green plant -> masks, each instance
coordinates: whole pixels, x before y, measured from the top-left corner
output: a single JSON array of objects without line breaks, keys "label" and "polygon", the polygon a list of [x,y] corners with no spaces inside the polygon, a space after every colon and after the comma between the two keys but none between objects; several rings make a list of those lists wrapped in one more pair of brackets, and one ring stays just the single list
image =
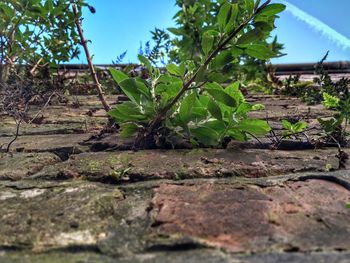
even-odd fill
[{"label": "green plant", "polygon": [[341,98],[336,97],[331,95],[327,93],[323,93],[323,104],[326,108],[331,109],[336,111],[332,118],[328,119],[323,119],[319,118],[318,120],[321,126],[325,132],[330,138],[333,142],[343,145],[347,143],[347,127],[349,123],[350,115],[350,94],[348,90]]},{"label": "green plant", "polygon": [[307,103],[309,105],[315,104],[320,102],[323,94],[320,94],[320,88],[310,81],[300,81],[300,75],[291,75],[286,79],[284,80],[282,85],[283,87],[281,91],[282,95],[292,96],[296,97],[301,98],[302,101]]},{"label": "green plant", "polygon": [[324,63],[328,56],[329,52],[327,52],[325,56],[315,65],[315,73],[316,75],[312,82],[300,82],[299,76],[291,76],[284,81],[284,86],[282,90],[282,94],[299,97],[308,104],[318,104],[322,102],[324,97],[324,93],[337,97],[341,99],[345,99],[347,95],[348,89],[349,84],[350,86],[350,79],[344,77],[338,81],[334,82],[331,77],[327,71],[324,67]]},{"label": "green plant", "polygon": [[342,146],[346,146],[348,144],[347,135],[348,137],[347,127],[349,123],[350,115],[350,94],[348,90],[339,98],[326,93],[322,94],[324,99],[323,103],[326,108],[331,109],[336,111],[332,118],[328,119],[323,119],[319,118],[318,120],[321,126],[326,134],[326,138],[328,142],[335,143],[338,148],[338,153],[336,156],[339,161],[339,165],[338,169],[346,169],[346,164],[349,158],[349,156],[346,152],[342,150]]},{"label": "green plant", "polygon": [[283,136],[285,137],[289,137],[293,135],[299,134],[303,132],[304,132],[308,125],[307,123],[303,121],[299,121],[295,123],[292,123],[287,120],[282,120],[282,127],[286,130],[283,132]]},{"label": "green plant", "polygon": [[140,55],[143,55],[148,59],[155,65],[159,65],[160,64],[164,66],[166,63],[166,61],[172,52],[172,45],[171,41],[170,36],[167,32],[158,28],[155,28],[154,31],[151,31],[152,37],[153,43],[154,41],[154,45],[151,49],[150,42],[150,41],[146,42],[144,49],[141,44],[141,46],[139,52]]},{"label": "green plant", "polygon": [[114,69],[109,70],[118,84],[130,100],[115,107],[108,113],[120,124],[122,136],[130,136],[137,134],[135,141],[135,148],[145,148],[158,146],[176,146],[178,141],[187,140],[196,145],[216,146],[221,144],[226,137],[245,140],[249,134],[262,135],[270,131],[270,128],[266,121],[250,119],[247,115],[249,111],[259,109],[262,105],[252,105],[246,102],[239,89],[240,83],[236,82],[226,87],[220,85],[226,77],[222,72],[223,67],[236,55],[237,49],[255,49],[257,55],[265,52],[264,42],[274,27],[274,23],[278,13],[284,10],[285,6],[281,4],[271,4],[269,0],[260,6],[260,1],[248,0],[239,0],[232,4],[228,1],[221,1],[220,9],[215,19],[215,27],[202,33],[202,37],[199,61],[195,57],[193,61],[185,60],[177,65],[173,63],[167,65],[167,73],[162,74],[159,69],[153,68],[151,62],[143,56],[139,56],[141,63],[145,65],[150,75],[150,79],[130,78],[123,73]]},{"label": "green plant", "polygon": [[[31,74],[41,66],[47,65],[51,66],[61,62],[66,62],[73,58],[78,56],[79,52],[77,45],[79,41],[77,33],[75,29],[75,16],[70,8],[71,0],[3,0],[0,4],[0,83],[4,84],[7,80],[11,70],[14,70],[16,65],[26,65]],[[75,0],[78,7],[78,13],[81,14],[81,7],[88,5],[82,0]]]},{"label": "green plant", "polygon": [[[168,28],[168,31],[173,34],[171,36],[163,30],[156,29],[151,31],[153,40],[156,44],[152,50],[153,56],[146,56],[153,62],[155,56],[161,62],[167,61],[175,63],[190,61],[197,66],[201,65],[202,53],[202,43],[211,38],[210,33],[216,32],[220,32],[220,26],[216,19],[221,7],[227,0],[200,0],[194,1],[190,0],[177,0],[176,4],[180,10],[173,16],[177,27]],[[261,82],[262,87],[268,84],[267,77],[266,62],[272,57],[278,57],[285,54],[280,53],[284,46],[277,42],[276,36],[271,43],[266,40],[262,40],[256,45],[242,46],[238,46],[230,53],[223,54],[218,60],[224,65],[216,73],[221,75],[220,83],[227,81],[234,81],[239,79],[247,85],[253,81]],[[249,8],[250,3],[245,1],[233,1],[237,5],[239,9]],[[243,13],[234,11],[234,15],[237,22],[242,22],[245,18]],[[263,26],[274,26],[265,24]]]},{"label": "green plant", "polygon": [[[315,68],[315,72],[318,76],[314,78],[314,83],[318,84],[320,87],[320,94],[322,95],[326,93],[330,95],[335,96],[341,99],[345,99],[348,95],[348,87],[350,83],[350,79],[344,78],[344,77],[338,81],[337,82],[333,82],[328,72],[324,67],[324,63],[328,57],[329,51],[328,51],[321,61],[316,64]],[[321,97],[322,100],[322,96]]]}]

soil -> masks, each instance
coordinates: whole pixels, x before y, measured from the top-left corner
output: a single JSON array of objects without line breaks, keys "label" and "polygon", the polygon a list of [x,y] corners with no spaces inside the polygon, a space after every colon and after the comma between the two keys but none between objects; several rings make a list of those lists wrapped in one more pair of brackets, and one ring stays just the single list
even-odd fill
[{"label": "soil", "polygon": [[[131,141],[122,140],[116,135],[96,136],[107,120],[97,98],[93,96],[81,96],[70,98],[68,104],[51,105],[41,113],[39,124],[23,124],[20,128],[18,139],[12,144],[11,153],[0,153],[0,262],[230,262],[249,263],[272,262],[320,262],[329,263],[350,262],[350,209],[345,207],[350,201],[350,173],[348,169],[338,170],[337,148],[327,147],[316,147],[307,141],[317,142],[322,133],[316,121],[316,117],[330,117],[333,113],[324,109],[321,105],[307,106],[295,98],[267,95],[248,96],[248,101],[266,105],[266,111],[251,113],[252,118],[267,119],[278,135],[282,132],[281,119],[302,119],[308,122],[310,130],[308,140],[302,136],[293,141],[285,142],[283,147],[273,149],[268,138],[259,138],[260,143],[253,139],[247,143],[231,142],[226,149],[195,149],[130,151]],[[14,136],[17,124],[10,118],[0,115],[0,145],[6,145]],[[35,116],[40,107],[31,107],[30,115]],[[117,96],[109,96],[108,101],[112,104],[117,101]],[[75,107],[77,98],[81,107]],[[350,149],[343,150],[350,155]]]}]

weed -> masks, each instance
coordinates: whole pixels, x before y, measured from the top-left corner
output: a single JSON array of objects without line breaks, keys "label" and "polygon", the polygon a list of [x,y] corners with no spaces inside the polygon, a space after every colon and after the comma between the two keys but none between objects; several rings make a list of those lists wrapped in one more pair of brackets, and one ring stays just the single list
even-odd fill
[{"label": "weed", "polygon": [[193,57],[191,61],[186,60],[178,64],[167,64],[167,73],[161,73],[159,69],[153,67],[151,61],[139,54],[139,59],[151,76],[148,80],[137,78],[130,78],[123,73],[114,69],[110,69],[112,76],[130,100],[114,107],[109,113],[121,126],[121,136],[129,137],[137,133],[134,148],[141,148],[164,147],[175,147],[180,140],[190,141],[193,145],[216,146],[220,145],[226,137],[242,140],[246,140],[249,134],[258,135],[263,135],[271,130],[266,121],[251,119],[247,116],[249,111],[260,109],[262,105],[252,105],[246,102],[243,95],[240,91],[240,82],[235,82],[225,87],[219,84],[228,79],[222,71],[229,61],[240,55],[242,51],[248,52],[249,56],[258,57],[264,56],[269,57],[274,56],[274,53],[268,52],[264,43],[273,28],[277,14],[284,10],[285,6],[281,4],[270,4],[269,0],[260,6],[260,1],[248,0],[240,0],[233,3],[224,0],[215,18],[214,27],[205,31],[200,35],[201,41],[201,46],[198,50],[198,59]]}]

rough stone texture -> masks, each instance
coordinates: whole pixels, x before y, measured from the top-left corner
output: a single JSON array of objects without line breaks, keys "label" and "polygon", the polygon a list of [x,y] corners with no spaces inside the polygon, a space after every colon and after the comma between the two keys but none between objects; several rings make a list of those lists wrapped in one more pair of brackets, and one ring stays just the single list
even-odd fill
[{"label": "rough stone texture", "polygon": [[348,221],[350,210],[346,208],[346,203],[350,201],[350,192],[340,185],[322,180],[310,180],[303,182],[285,182],[284,184],[262,188],[255,185],[236,185],[208,183],[189,185],[162,184],[156,191],[156,195],[153,200],[153,205],[155,216],[155,232],[165,234],[178,234],[189,235],[201,239],[204,243],[221,247],[233,252],[250,253],[277,251],[346,251],[350,250],[350,230]]},{"label": "rough stone texture", "polygon": [[[51,251],[61,249],[68,250],[74,250],[102,251],[106,254],[121,255],[127,255],[136,251],[142,243],[142,231],[147,225],[146,201],[150,198],[146,192],[140,199],[141,190],[132,194],[126,198],[122,192],[115,187],[93,183],[76,182],[48,184],[28,181],[27,183],[0,183],[0,248],[5,248],[21,250],[25,249],[36,252]],[[114,240],[118,237],[114,245],[109,244]],[[139,220],[134,224],[135,219]]]},{"label": "rough stone texture", "polygon": [[87,252],[66,253],[62,252],[52,252],[44,254],[17,253],[13,253],[0,254],[0,262],[5,263],[73,263],[82,262],[95,263],[99,262],[112,263],[162,263],[166,262],[173,263],[181,263],[185,262],[198,263],[283,263],[349,263],[350,253],[288,253],[266,254],[250,256],[244,256],[228,255],[216,250],[191,250],[189,251],[179,251],[164,253],[145,253],[137,255],[131,257],[115,258],[103,255],[97,253]]},{"label": "rough stone texture", "polygon": [[[39,152],[68,152],[69,154],[78,153],[85,147],[80,146],[79,143],[89,138],[91,136],[88,134],[55,134],[53,135],[48,135],[26,136],[21,136],[12,144],[11,149],[12,151]],[[0,145],[7,145],[10,141],[8,137],[0,137]]]},{"label": "rough stone texture", "polygon": [[163,263],[167,262],[176,263],[190,262],[197,263],[237,263],[241,262],[239,259],[235,260],[229,256],[219,251],[211,250],[197,250],[193,251],[182,251],[163,253],[146,253],[135,255],[130,257],[116,258],[106,256],[87,252],[83,253],[73,253],[69,254],[65,253],[35,254],[31,254],[19,255],[14,253],[2,256],[0,255],[0,259],[2,263],[30,263],[34,262],[39,263],[45,263],[50,262],[54,263],[59,262],[69,263],[86,262],[96,262],[116,263],[114,262],[123,263]]},{"label": "rough stone texture", "polygon": [[0,180],[8,179],[11,180],[18,180],[29,176],[39,171],[44,167],[60,162],[62,160],[58,156],[52,153],[16,153],[14,154],[0,154]]},{"label": "rough stone texture", "polygon": [[232,263],[289,262],[296,263],[307,262],[348,262],[350,245],[349,209],[345,209],[345,203],[350,201],[350,192],[338,184],[330,182],[330,178],[342,180],[350,186],[349,175],[346,171],[326,174],[301,173],[293,175],[263,178],[196,179],[176,182],[162,180],[136,183],[118,186],[75,180],[60,182],[55,181],[25,180],[12,182],[0,181],[0,262],[190,262],[228,262]]},{"label": "rough stone texture", "polygon": [[267,115],[269,120],[279,120],[289,118],[304,117],[302,118],[309,121],[321,117],[329,117],[333,115],[333,112],[325,109],[323,105],[306,105],[305,103],[301,103],[299,99],[281,95],[260,95],[250,95],[247,99],[248,102],[259,104],[263,104],[265,107],[265,111],[259,111],[250,113],[250,117],[265,119]]},{"label": "rough stone texture", "polygon": [[[19,134],[20,136],[27,135],[42,135],[59,134],[63,134],[84,133],[96,128],[96,126],[91,127],[91,125],[82,123],[55,124],[47,124],[43,125],[35,124],[27,124],[25,123],[20,126]],[[14,123],[3,124],[0,130],[0,137],[13,137],[16,131],[16,124]]]},{"label": "rough stone texture", "polygon": [[286,151],[281,151],[238,149],[227,150],[205,149],[203,150],[178,150],[168,151],[155,150],[132,152],[128,151],[124,152],[110,152],[84,153],[77,155],[72,155],[68,161],[47,167],[40,172],[35,174],[35,178],[55,179],[60,178],[85,178],[96,181],[131,181],[157,179],[173,179],[196,178],[221,177],[236,176],[255,177],[259,177],[304,171],[323,171],[330,168],[337,168],[336,150]]},{"label": "rough stone texture", "polygon": [[[276,151],[255,149],[263,146],[255,142],[243,143],[231,142],[229,150],[204,149],[200,150],[144,151],[135,152],[118,150],[130,149],[130,142],[120,140],[117,136],[99,137],[95,140],[81,143],[100,130],[107,119],[96,96],[79,96],[68,100],[68,104],[56,104],[48,106],[39,116],[40,124],[22,124],[18,139],[13,145],[11,154],[1,154],[0,162],[0,263],[54,262],[71,263],[84,262],[161,263],[165,262],[236,263],[312,263],[341,263],[350,262],[349,211],[344,205],[350,201],[350,174],[348,170],[322,173],[317,172],[338,168],[337,149],[305,150],[305,140],[297,143],[303,151]],[[321,106],[308,106],[295,99],[283,96],[261,95],[248,96],[248,101],[266,104],[266,111],[250,113],[252,117],[265,119],[267,111],[269,122],[278,135],[282,132],[281,119],[303,117],[314,129],[308,133],[314,140],[321,136],[316,117],[333,115]],[[0,148],[9,142],[16,127],[13,119],[0,116]],[[28,114],[33,117],[41,108],[33,106]],[[117,96],[108,96],[108,101],[113,105],[117,100]],[[260,138],[264,145],[268,145],[268,138]]]},{"label": "rough stone texture", "polygon": [[[255,255],[253,256],[243,257],[236,262],[243,263],[280,263],[284,262],[289,263],[350,263],[350,253],[339,253],[329,252],[327,253],[283,253],[261,254]],[[235,262],[237,261],[232,261]]]}]

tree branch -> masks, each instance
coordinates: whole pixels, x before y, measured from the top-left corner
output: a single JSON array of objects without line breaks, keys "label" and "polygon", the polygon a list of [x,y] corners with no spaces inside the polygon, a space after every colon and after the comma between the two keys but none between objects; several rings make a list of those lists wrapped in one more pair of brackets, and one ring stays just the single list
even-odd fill
[{"label": "tree branch", "polygon": [[96,90],[98,94],[98,96],[106,112],[110,111],[110,107],[105,98],[104,93],[102,89],[102,86],[99,81],[93,65],[90,53],[87,44],[87,40],[85,39],[81,25],[81,21],[77,11],[76,5],[73,0],[71,2],[73,12],[76,18],[75,22],[79,35],[81,41],[81,45],[83,46],[88,64],[90,72],[90,74],[95,84]]}]

